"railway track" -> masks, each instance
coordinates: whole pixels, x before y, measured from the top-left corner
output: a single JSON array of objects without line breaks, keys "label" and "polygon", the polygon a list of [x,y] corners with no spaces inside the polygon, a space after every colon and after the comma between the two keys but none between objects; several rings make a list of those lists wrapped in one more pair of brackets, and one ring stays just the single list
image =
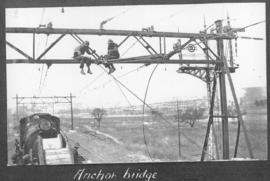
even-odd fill
[{"label": "railway track", "polygon": [[[85,161],[90,162],[88,161],[92,162],[96,162],[97,159],[99,163],[100,162],[105,162],[106,160],[101,154],[97,152],[90,149],[89,149],[81,144],[80,145],[79,149],[78,153],[79,151],[79,156],[81,159],[81,163],[84,163]],[[67,139],[70,141],[71,145],[74,145],[77,141],[73,140],[75,139],[69,138]],[[97,136],[91,135],[90,136],[96,137],[94,138],[98,138]],[[91,158],[88,157],[91,156]],[[95,160],[92,159],[96,158],[95,159]]]}]

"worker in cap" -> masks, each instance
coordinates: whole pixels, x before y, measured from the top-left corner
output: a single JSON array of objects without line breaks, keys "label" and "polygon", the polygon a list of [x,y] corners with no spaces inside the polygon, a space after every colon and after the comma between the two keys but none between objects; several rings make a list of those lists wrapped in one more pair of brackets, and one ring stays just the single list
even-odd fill
[{"label": "worker in cap", "polygon": [[[108,42],[108,53],[106,57],[108,60],[113,59],[118,59],[120,57],[118,49],[118,45],[115,43],[114,43],[112,39],[109,39]],[[115,68],[113,64],[108,62],[105,65],[105,67],[109,68],[109,74],[113,73],[115,70]]]},{"label": "worker in cap", "polygon": [[79,148],[80,146],[80,145],[77,141],[74,145],[75,148]]},{"label": "worker in cap", "polygon": [[89,41],[86,41],[82,44],[87,47],[89,46]]},{"label": "worker in cap", "polygon": [[91,62],[91,58],[86,56],[84,56],[85,52],[90,55],[92,55],[92,54],[89,50],[89,41],[84,41],[86,42],[82,42],[84,43],[80,45],[75,48],[73,58],[78,61],[80,61],[80,64],[81,74],[85,74],[84,69],[84,64],[86,64],[87,68],[88,68],[87,73],[92,74],[91,70],[90,69]]}]

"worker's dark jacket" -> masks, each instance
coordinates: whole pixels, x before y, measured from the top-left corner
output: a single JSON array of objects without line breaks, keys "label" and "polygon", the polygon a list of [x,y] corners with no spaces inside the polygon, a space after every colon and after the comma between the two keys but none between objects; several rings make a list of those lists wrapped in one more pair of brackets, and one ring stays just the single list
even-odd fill
[{"label": "worker's dark jacket", "polygon": [[81,56],[79,55],[84,55],[85,52],[89,54],[91,54],[88,48],[89,47],[83,46],[85,45],[81,45],[77,47],[76,47],[74,51],[74,57]]},{"label": "worker's dark jacket", "polygon": [[114,43],[109,43],[108,46],[108,54],[109,58],[114,59],[115,59],[119,58],[120,54],[119,56],[118,45]]}]

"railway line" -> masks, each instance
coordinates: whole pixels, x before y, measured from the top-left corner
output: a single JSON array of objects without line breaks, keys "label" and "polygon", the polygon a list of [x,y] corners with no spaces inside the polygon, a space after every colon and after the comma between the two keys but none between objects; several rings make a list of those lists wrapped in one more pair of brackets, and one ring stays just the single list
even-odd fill
[{"label": "railway line", "polygon": [[[95,161],[97,157],[100,163],[101,162],[105,162],[106,160],[101,154],[90,149],[88,149],[84,146],[80,144],[80,146],[78,152],[79,152],[79,156],[78,163],[86,163],[84,162],[90,163],[88,162],[92,163],[93,162],[93,158],[95,158]],[[69,138],[69,142],[70,140],[71,145],[75,145],[75,143],[78,143],[73,139]],[[91,158],[89,158],[89,156],[90,154]],[[92,134],[91,136],[93,136]]]}]

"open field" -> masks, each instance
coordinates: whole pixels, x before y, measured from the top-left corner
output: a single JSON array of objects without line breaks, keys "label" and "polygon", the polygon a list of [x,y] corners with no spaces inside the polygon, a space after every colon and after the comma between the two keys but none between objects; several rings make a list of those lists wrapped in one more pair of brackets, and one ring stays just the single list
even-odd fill
[{"label": "open field", "polygon": [[[69,138],[71,145],[78,141],[81,146],[79,152],[87,161],[84,163],[104,163],[149,162],[153,161],[157,162],[192,161],[198,161],[201,156],[203,142],[206,133],[207,119],[199,121],[192,128],[188,124],[180,123],[180,148],[181,154],[179,154],[179,145],[177,123],[171,115],[164,115],[164,120],[156,116],[144,116],[144,122],[141,116],[119,116],[121,117],[107,115],[101,122],[101,126],[99,130],[95,127],[93,118],[81,118],[74,115],[74,130],[70,132],[70,118],[61,117],[61,128]],[[246,109],[247,114],[244,117],[245,124],[248,130],[248,134],[251,144],[255,159],[267,159],[267,112],[266,108],[256,107],[250,107]],[[233,157],[235,141],[236,139],[237,124],[236,120],[230,120],[229,124],[230,136],[230,156]],[[221,125],[220,121],[215,120],[215,131],[218,144],[218,155],[221,160],[222,157],[222,140]],[[245,141],[243,132],[241,128],[240,142],[238,152],[238,158],[249,158],[248,150]],[[8,151],[9,165],[11,165],[11,156],[14,152],[14,141],[16,132],[10,129],[8,136]],[[211,160],[210,155],[206,155],[206,160]]]},{"label": "open field", "polygon": [[[96,150],[97,153],[103,155],[110,155],[110,158],[98,162],[130,162],[153,161],[195,161],[200,159],[204,139],[206,131],[207,122],[206,120],[197,122],[193,128],[186,124],[181,124],[180,135],[181,133],[180,144],[181,155],[179,157],[179,151],[177,122],[173,120],[173,116],[164,116],[166,121],[156,117],[148,116],[144,118],[144,129],[143,124],[142,117],[110,117],[109,115],[102,120],[99,132],[95,132],[96,127],[94,126],[93,119],[75,117],[74,120],[75,133],[72,134],[74,139],[76,134],[81,134],[88,138],[83,140],[78,137],[78,141],[82,146],[91,144],[92,140],[97,140],[94,135],[105,135],[105,140],[99,139],[88,148],[91,150]],[[252,149],[256,159],[267,159],[267,122],[266,109],[259,109],[255,107],[252,107],[247,110],[247,113],[244,117],[245,124],[248,130],[248,134],[252,147]],[[230,134],[230,155],[233,157],[235,141],[236,140],[237,122],[232,119],[229,124]],[[245,141],[243,132],[241,131],[239,148],[238,151],[238,157],[243,158],[249,158],[248,150]],[[215,127],[216,137],[218,142],[219,158],[222,158],[221,123],[215,120]],[[62,122],[62,127],[67,131],[70,126],[70,120],[66,120]],[[125,159],[124,156],[133,157],[132,159]],[[209,154],[206,159],[210,159]],[[67,135],[71,135],[68,131]],[[108,144],[108,139],[111,140]],[[93,158],[87,158],[91,160]]]}]

